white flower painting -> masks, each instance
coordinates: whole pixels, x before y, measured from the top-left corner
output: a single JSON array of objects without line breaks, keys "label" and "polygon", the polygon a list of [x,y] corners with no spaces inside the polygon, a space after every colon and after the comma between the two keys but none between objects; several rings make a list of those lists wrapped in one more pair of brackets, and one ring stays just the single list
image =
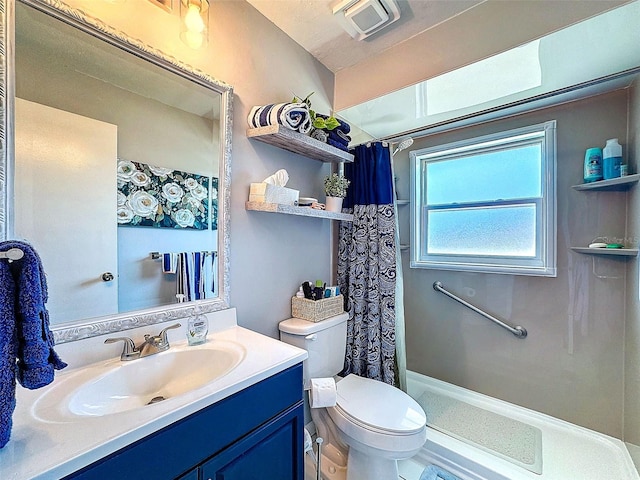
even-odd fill
[{"label": "white flower painting", "polygon": [[202,230],[208,229],[210,219],[212,229],[217,229],[217,179],[204,176],[126,160],[119,160],[117,167],[117,223],[122,226],[145,226],[184,229],[188,228]]}]

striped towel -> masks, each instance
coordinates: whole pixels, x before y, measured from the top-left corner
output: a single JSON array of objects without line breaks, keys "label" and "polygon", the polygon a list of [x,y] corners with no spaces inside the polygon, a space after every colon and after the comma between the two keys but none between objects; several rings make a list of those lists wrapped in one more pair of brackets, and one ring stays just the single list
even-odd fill
[{"label": "striped towel", "polygon": [[[207,298],[207,285],[209,284],[213,293],[215,287],[213,279],[210,283],[206,281],[208,276],[213,277],[213,269],[209,270],[206,267],[206,262],[207,252],[185,252],[176,254],[177,258],[176,272],[176,297],[185,301],[197,300]],[[212,253],[214,260],[216,256]]]},{"label": "striped towel", "polygon": [[248,123],[251,128],[255,128],[278,124],[301,133],[307,134],[311,131],[312,127],[308,106],[304,103],[282,103],[278,104],[271,104],[263,106],[254,106],[251,110],[248,117]]}]

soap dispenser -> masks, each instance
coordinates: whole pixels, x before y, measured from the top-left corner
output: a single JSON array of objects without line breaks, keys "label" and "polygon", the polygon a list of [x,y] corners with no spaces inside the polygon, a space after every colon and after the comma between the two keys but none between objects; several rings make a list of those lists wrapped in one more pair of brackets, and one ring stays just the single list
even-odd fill
[{"label": "soap dispenser", "polygon": [[197,306],[193,315],[188,319],[187,326],[187,339],[189,345],[199,345],[205,343],[208,330],[208,320],[206,315],[202,314],[199,308]]}]

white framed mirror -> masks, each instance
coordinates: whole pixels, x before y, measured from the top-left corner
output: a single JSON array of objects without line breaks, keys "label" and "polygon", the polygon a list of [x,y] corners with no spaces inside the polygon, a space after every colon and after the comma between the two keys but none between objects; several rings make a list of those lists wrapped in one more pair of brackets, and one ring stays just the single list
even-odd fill
[{"label": "white framed mirror", "polygon": [[139,42],[84,13],[55,0],[0,0],[3,25],[2,52],[2,103],[0,169],[0,236],[4,239],[19,239],[31,243],[40,254],[47,276],[51,325],[57,344],[189,316],[197,309],[205,313],[229,307],[229,199],[233,87]]}]

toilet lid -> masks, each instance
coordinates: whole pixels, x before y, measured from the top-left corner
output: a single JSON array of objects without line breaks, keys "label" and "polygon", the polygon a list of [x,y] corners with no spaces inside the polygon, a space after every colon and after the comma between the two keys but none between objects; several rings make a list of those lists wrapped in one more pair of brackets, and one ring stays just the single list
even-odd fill
[{"label": "toilet lid", "polygon": [[417,402],[404,392],[392,386],[379,381],[365,378],[350,374],[336,384],[337,390],[337,401],[336,408],[345,416],[364,427],[399,434],[413,434],[424,428],[426,423],[426,416],[423,410]]}]

